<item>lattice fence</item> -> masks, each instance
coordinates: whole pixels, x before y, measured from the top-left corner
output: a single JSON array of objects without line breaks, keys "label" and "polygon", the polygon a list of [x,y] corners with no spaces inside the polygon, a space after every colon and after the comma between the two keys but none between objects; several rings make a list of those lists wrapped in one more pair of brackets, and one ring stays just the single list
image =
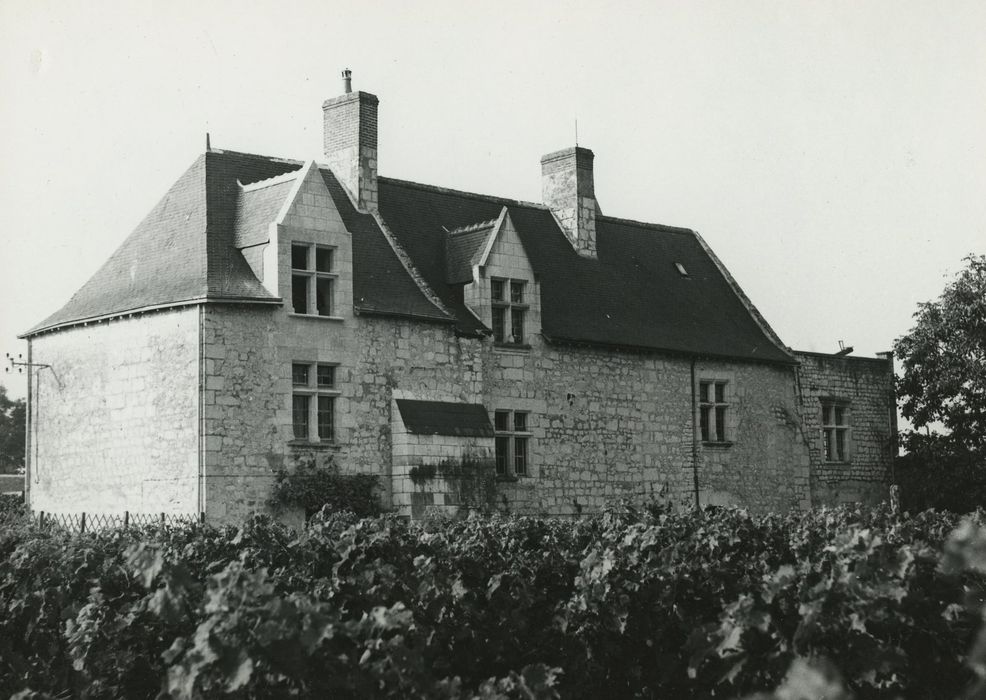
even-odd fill
[{"label": "lattice fence", "polygon": [[121,514],[89,513],[47,513],[43,511],[32,512],[33,520],[39,528],[60,530],[77,533],[134,527],[187,527],[205,523],[205,514],[133,513],[126,511]]}]

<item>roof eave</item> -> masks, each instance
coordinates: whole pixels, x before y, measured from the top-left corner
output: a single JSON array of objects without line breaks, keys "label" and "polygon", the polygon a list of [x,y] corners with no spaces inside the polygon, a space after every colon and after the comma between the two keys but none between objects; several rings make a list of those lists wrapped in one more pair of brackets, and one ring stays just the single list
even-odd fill
[{"label": "roof eave", "polygon": [[224,303],[270,305],[283,305],[283,299],[279,297],[263,298],[236,296],[223,296],[211,295],[160,304],[148,305],[65,321],[36,327],[16,336],[20,339],[27,339],[41,334],[75,326],[101,322],[123,317],[175,308],[211,303]]},{"label": "roof eave", "polygon": [[548,334],[542,331],[541,335],[551,344],[592,347],[646,354],[666,354],[680,357],[695,358],[704,358],[740,362],[777,365],[794,367],[801,364],[794,359],[779,359],[760,357],[743,356],[725,353],[719,353],[668,348],[653,346],[647,346],[572,338]]}]

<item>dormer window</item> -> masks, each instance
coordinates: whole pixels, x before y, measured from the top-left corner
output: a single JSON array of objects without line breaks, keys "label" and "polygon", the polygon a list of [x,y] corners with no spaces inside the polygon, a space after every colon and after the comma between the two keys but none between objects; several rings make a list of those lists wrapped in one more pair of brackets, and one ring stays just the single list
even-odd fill
[{"label": "dormer window", "polygon": [[526,302],[526,281],[494,278],[491,282],[491,304],[493,337],[495,343],[521,345],[526,344],[525,317],[528,306]]},{"label": "dormer window", "polygon": [[334,289],[337,275],[334,271],[334,249],[330,247],[298,242],[291,244],[292,311],[296,314],[330,316],[334,315]]}]

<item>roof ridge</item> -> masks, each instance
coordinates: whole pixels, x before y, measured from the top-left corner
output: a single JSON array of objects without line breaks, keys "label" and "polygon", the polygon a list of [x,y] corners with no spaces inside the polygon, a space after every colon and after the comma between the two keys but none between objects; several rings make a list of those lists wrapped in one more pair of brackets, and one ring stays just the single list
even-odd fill
[{"label": "roof ridge", "polygon": [[379,176],[378,180],[402,186],[454,195],[470,197],[507,205],[535,208],[541,210],[548,210],[547,206],[541,203],[483,194],[439,186],[421,183],[389,177]]},{"label": "roof ridge", "polygon": [[206,152],[206,155],[211,154],[242,156],[261,159],[269,161],[292,164],[303,165],[307,161],[280,157],[225,149],[212,148],[211,150]]},{"label": "roof ridge", "polygon": [[491,219],[489,220],[463,226],[447,231],[447,233],[451,236],[477,231],[494,226],[499,219]]},{"label": "roof ridge", "polygon": [[618,217],[607,215],[597,215],[597,221],[604,220],[608,222],[628,225],[671,233],[675,233],[687,235],[695,235],[696,231],[690,228],[673,226]]},{"label": "roof ridge", "polygon": [[237,183],[240,187],[242,192],[249,192],[273,186],[294,180],[299,176],[300,171],[295,170],[262,180],[249,183],[245,185],[237,178]]}]

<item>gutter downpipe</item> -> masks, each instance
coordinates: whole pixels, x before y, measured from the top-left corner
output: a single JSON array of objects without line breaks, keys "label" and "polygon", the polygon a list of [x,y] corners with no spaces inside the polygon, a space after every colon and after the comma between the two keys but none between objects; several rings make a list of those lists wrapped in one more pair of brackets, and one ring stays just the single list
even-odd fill
[{"label": "gutter downpipe", "polygon": [[696,362],[697,358],[693,355],[690,366],[691,389],[692,429],[692,460],[693,482],[695,505],[696,512],[701,510],[699,491],[698,458],[699,458],[698,439],[697,409],[696,376]]}]

